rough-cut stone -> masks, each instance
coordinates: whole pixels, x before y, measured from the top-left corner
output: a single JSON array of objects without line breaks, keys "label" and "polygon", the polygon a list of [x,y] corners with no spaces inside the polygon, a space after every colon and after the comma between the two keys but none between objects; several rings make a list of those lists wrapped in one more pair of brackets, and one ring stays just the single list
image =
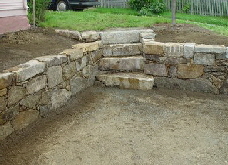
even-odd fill
[{"label": "rough-cut stone", "polygon": [[6,95],[7,93],[7,88],[3,88],[5,89],[1,89],[0,92],[0,97]]},{"label": "rough-cut stone", "polygon": [[8,123],[7,123],[4,125],[0,126],[0,140],[3,140],[4,139],[14,131],[14,129],[13,129],[11,124],[10,123],[9,121]]},{"label": "rough-cut stone", "polygon": [[192,79],[184,80],[176,78],[157,77],[155,77],[155,78],[155,86],[157,86],[159,88],[177,89],[192,91],[197,92],[204,92],[218,94],[218,89],[214,86],[212,84],[209,80],[205,79],[197,78],[199,79]]},{"label": "rough-cut stone", "polygon": [[95,31],[84,31],[86,32],[82,32],[81,37],[82,35],[82,40],[86,41],[87,42],[92,42],[96,41],[100,39],[100,33]]},{"label": "rough-cut stone", "polygon": [[26,127],[37,119],[39,115],[39,112],[35,110],[28,110],[26,111],[20,112],[11,123],[12,123],[12,125],[15,130],[19,130],[24,128]]},{"label": "rough-cut stone", "polygon": [[176,57],[167,57],[164,61],[165,64],[172,65],[183,64],[187,64],[187,62],[188,62],[186,58]]},{"label": "rough-cut stone", "polygon": [[63,77],[66,81],[67,80],[74,76],[76,72],[76,63],[74,62],[72,62],[63,67]]},{"label": "rough-cut stone", "polygon": [[103,57],[103,51],[101,50],[96,50],[98,51],[94,51],[89,53],[90,61],[93,63],[95,63]]},{"label": "rough-cut stone", "polygon": [[136,30],[129,30],[127,31],[109,31],[101,33],[101,39],[103,44],[117,44],[134,43],[139,43],[140,41],[140,31]]},{"label": "rough-cut stone", "polygon": [[41,117],[45,117],[49,115],[48,114],[51,110],[50,106],[46,105],[41,106],[39,107],[40,109],[39,108],[40,114]]},{"label": "rough-cut stone", "polygon": [[176,66],[170,66],[169,69],[169,75],[168,73],[169,77],[173,78],[176,77],[177,77],[177,70]]},{"label": "rough-cut stone", "polygon": [[12,84],[14,80],[14,75],[11,73],[0,73],[0,89],[2,89],[6,88],[11,85],[12,85]]},{"label": "rough-cut stone", "polygon": [[73,61],[77,60],[78,59],[83,57],[83,50],[81,49],[67,49],[65,50],[59,54],[69,56],[70,60]]},{"label": "rough-cut stone", "polygon": [[45,62],[47,66],[48,67],[60,65],[63,63],[67,62],[68,60],[68,58],[64,55],[50,55],[48,56],[44,56],[36,58],[36,60],[40,61],[41,62]]},{"label": "rough-cut stone", "polygon": [[0,113],[6,109],[6,104],[7,106],[6,101],[4,97],[0,97]]},{"label": "rough-cut stone", "polygon": [[80,49],[84,52],[89,52],[98,50],[101,46],[101,42],[99,41],[95,41],[97,42],[87,43],[81,43],[71,46],[75,49]]},{"label": "rough-cut stone", "polygon": [[44,72],[45,68],[45,63],[37,61],[38,60],[31,60],[27,62],[18,66],[18,70],[17,71],[13,71],[16,73],[17,77],[17,82],[20,82],[25,81],[43,72]]},{"label": "rough-cut stone", "polygon": [[18,102],[22,99],[23,99],[26,93],[26,92],[25,88],[18,86],[14,86],[9,90],[8,95],[8,104],[11,105],[12,105]]},{"label": "rough-cut stone", "polygon": [[168,76],[168,72],[166,66],[163,64],[159,64],[151,63],[149,64],[145,64],[144,71],[145,74],[147,74],[155,76]]},{"label": "rough-cut stone", "polygon": [[145,54],[156,55],[164,56],[165,54],[165,45],[166,44],[157,42],[153,42],[151,43],[145,43],[143,46],[143,51]]},{"label": "rough-cut stone", "polygon": [[144,56],[146,59],[147,60],[155,62],[160,62],[160,56],[158,55],[149,55],[145,54]]},{"label": "rough-cut stone", "polygon": [[194,58],[194,64],[210,65],[214,65],[215,63],[215,56],[214,54],[202,53],[195,53]]},{"label": "rough-cut stone", "polygon": [[223,95],[224,94],[228,95],[228,79],[226,79],[223,84],[221,88],[220,87],[220,91]]},{"label": "rough-cut stone", "polygon": [[204,66],[202,65],[188,64],[190,65],[186,64],[179,64],[178,67],[178,72],[177,70],[178,76],[178,78],[185,78],[183,79],[187,78],[191,79],[194,78],[198,78],[204,74]]},{"label": "rough-cut stone", "polygon": [[98,74],[97,79],[102,82],[107,86],[119,86],[120,88],[129,89],[134,89],[149,90],[153,88],[154,82],[154,78],[151,76],[147,76],[142,74],[124,73],[117,73],[115,74],[107,74],[99,75]]},{"label": "rough-cut stone", "polygon": [[42,91],[41,98],[39,104],[43,105],[47,105],[51,103],[51,91],[44,91],[43,93]]},{"label": "rough-cut stone", "polygon": [[28,94],[32,94],[36,92],[40,91],[40,90],[45,88],[47,84],[47,78],[44,74],[43,76],[38,76],[34,78],[29,81],[26,87],[27,91]]},{"label": "rough-cut stone", "polygon": [[62,67],[60,66],[54,66],[49,68],[48,69],[47,74],[48,80],[48,84],[49,88],[53,88],[55,86],[59,84],[63,81],[62,74]]},{"label": "rough-cut stone", "polygon": [[76,62],[76,69],[77,71],[81,71],[88,63],[88,59],[85,55],[84,57],[80,59],[80,60]]},{"label": "rough-cut stone", "polygon": [[184,57],[187,58],[193,58],[194,54],[195,46],[197,44],[193,43],[187,43],[185,44],[184,45]]},{"label": "rough-cut stone", "polygon": [[131,57],[113,58],[105,58],[101,59],[99,66],[101,70],[115,70],[128,71],[132,71],[143,70],[144,66],[144,58],[140,56],[134,56],[136,57]]},{"label": "rough-cut stone", "polygon": [[21,105],[27,108],[32,109],[36,109],[36,107],[41,97],[41,93],[40,92],[38,93],[33,95],[29,95],[25,98],[22,100],[21,99],[20,105]]},{"label": "rough-cut stone", "polygon": [[165,45],[165,55],[168,56],[183,57],[184,55],[184,46],[182,44],[174,43],[168,43],[166,44]]},{"label": "rough-cut stone", "polygon": [[72,95],[74,95],[79,92],[86,88],[87,86],[87,79],[85,78],[74,76],[71,80],[70,82]]},{"label": "rough-cut stone", "polygon": [[11,107],[3,112],[1,113],[0,114],[0,125],[2,125],[9,121],[10,121],[15,118],[15,116],[19,114],[19,110],[20,110],[19,104],[18,104],[15,106]]},{"label": "rough-cut stone", "polygon": [[156,34],[152,32],[142,32],[141,34],[140,32],[140,37],[146,39],[153,39],[153,41],[155,37],[156,35]]},{"label": "rough-cut stone", "polygon": [[108,56],[129,56],[140,55],[142,51],[142,44],[140,43],[135,43],[133,44],[125,44],[109,45],[105,45],[103,49],[103,54],[105,57]]},{"label": "rough-cut stone", "polygon": [[67,30],[56,29],[55,32],[63,36],[74,39],[79,40],[83,39],[81,37],[81,36],[80,32],[77,31],[73,31]]},{"label": "rough-cut stone", "polygon": [[195,48],[195,52],[204,53],[224,53],[226,52],[226,48],[225,46],[213,45],[196,45]]},{"label": "rough-cut stone", "polygon": [[70,92],[65,89],[62,89],[58,90],[54,90],[52,94],[51,101],[53,110],[54,109],[55,109],[64,105],[65,105],[70,98],[71,96],[71,92]]}]

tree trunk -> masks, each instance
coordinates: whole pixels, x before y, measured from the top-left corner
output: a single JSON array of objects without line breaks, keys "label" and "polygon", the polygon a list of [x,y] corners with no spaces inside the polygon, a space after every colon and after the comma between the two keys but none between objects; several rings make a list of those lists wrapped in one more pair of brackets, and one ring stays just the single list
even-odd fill
[{"label": "tree trunk", "polygon": [[171,5],[172,9],[172,25],[176,25],[176,0],[172,0],[172,7]]}]

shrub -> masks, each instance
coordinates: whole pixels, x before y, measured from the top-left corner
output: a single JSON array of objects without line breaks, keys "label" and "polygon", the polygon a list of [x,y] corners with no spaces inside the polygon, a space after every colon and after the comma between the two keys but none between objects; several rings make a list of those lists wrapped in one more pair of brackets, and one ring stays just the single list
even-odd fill
[{"label": "shrub", "polygon": [[191,8],[191,5],[192,4],[188,3],[184,5],[182,9],[183,12],[185,13],[189,13]]},{"label": "shrub", "polygon": [[150,4],[150,6],[141,8],[141,10],[139,12],[140,15],[143,15],[150,16],[154,14],[160,14],[164,12],[166,7],[165,8],[165,4],[160,2],[157,2]]},{"label": "shrub", "polygon": [[[35,5],[35,10],[36,14],[35,12],[36,18],[36,24],[40,24],[38,23],[45,21],[45,13],[47,9],[50,2],[50,0],[36,0]],[[29,10],[28,9],[29,14],[29,18],[30,22],[32,22],[33,6],[33,0],[29,0],[28,2]]]},{"label": "shrub", "polygon": [[130,0],[129,2],[129,6],[133,9],[138,11],[142,9],[142,8],[146,6],[151,2],[154,0]]}]

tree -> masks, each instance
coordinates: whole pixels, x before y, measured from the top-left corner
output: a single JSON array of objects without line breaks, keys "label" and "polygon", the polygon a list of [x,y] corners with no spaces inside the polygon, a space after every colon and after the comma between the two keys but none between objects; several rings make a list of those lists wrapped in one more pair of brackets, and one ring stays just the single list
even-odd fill
[{"label": "tree", "polygon": [[176,25],[176,0],[172,0],[172,5],[171,3],[172,7],[171,5],[172,11],[172,24],[173,26]]}]

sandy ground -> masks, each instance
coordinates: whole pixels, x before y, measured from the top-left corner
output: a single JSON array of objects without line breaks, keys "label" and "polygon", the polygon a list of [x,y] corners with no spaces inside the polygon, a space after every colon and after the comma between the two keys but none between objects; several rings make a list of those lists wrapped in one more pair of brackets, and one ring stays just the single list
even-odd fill
[{"label": "sandy ground", "polygon": [[72,98],[68,105],[45,118],[41,119],[28,128],[11,136],[5,141],[0,144],[0,164],[3,165],[228,165],[228,96],[223,96],[179,91],[175,91],[157,89],[149,91],[127,90],[122,90],[115,88],[109,88],[93,87],[83,92],[75,98]]}]

